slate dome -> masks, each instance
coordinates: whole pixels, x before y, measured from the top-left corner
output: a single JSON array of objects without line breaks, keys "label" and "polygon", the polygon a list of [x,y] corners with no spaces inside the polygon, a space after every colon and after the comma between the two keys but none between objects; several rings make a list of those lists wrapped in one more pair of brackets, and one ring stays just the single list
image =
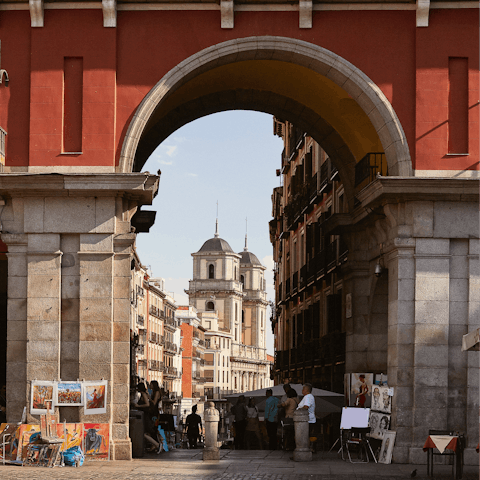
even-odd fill
[{"label": "slate dome", "polygon": [[263,266],[257,257],[253,253],[244,250],[238,254],[241,255],[240,264],[255,265]]},{"label": "slate dome", "polygon": [[206,241],[200,249],[199,252],[221,252],[234,253],[228,242],[223,239],[218,237],[214,237]]}]

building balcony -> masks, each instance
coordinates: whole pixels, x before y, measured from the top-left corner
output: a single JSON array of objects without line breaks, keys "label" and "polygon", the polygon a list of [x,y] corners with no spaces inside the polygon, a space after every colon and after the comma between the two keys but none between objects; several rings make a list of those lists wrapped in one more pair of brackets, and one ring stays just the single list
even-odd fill
[{"label": "building balcony", "polygon": [[172,342],[166,341],[165,344],[165,350],[166,350],[173,353],[177,353],[178,349],[178,346]]},{"label": "building balcony", "polygon": [[167,328],[175,330],[177,326],[176,320],[175,319],[171,317],[165,316],[163,320],[164,320],[164,327],[169,327]]}]

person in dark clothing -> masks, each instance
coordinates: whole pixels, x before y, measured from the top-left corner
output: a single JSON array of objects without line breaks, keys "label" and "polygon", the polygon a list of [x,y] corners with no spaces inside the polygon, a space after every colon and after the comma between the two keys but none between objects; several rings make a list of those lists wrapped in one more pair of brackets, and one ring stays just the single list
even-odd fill
[{"label": "person in dark clothing", "polygon": [[192,408],[192,413],[187,416],[186,420],[187,432],[187,436],[190,448],[197,448],[197,440],[200,434],[200,430],[202,429],[202,424],[201,417],[196,413],[197,409],[196,404]]},{"label": "person in dark clothing", "polygon": [[244,441],[245,433],[247,422],[247,409],[245,396],[241,394],[236,404],[231,409],[231,413],[233,413],[235,417],[234,425],[235,427],[235,449],[244,449]]}]

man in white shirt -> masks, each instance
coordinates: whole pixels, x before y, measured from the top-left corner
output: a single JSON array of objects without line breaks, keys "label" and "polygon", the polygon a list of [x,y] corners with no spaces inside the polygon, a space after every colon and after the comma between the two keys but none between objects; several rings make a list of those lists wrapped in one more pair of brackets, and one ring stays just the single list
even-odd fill
[{"label": "man in white shirt", "polygon": [[312,392],[312,385],[308,383],[303,385],[302,392],[304,396],[296,409],[307,409],[309,417],[308,424],[309,422],[309,435],[310,437],[314,436],[314,430],[316,421],[315,412],[315,399],[311,392]]}]

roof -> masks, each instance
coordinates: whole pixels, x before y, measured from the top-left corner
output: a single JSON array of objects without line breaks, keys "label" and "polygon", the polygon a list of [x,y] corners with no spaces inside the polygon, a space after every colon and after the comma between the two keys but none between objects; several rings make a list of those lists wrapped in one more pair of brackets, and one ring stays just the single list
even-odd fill
[{"label": "roof", "polygon": [[240,257],[241,255],[240,264],[256,265],[263,266],[256,256],[252,253],[248,251],[245,250],[239,253]]},{"label": "roof", "polygon": [[200,249],[199,252],[223,252],[234,253],[227,241],[218,237],[214,237],[206,241]]}]

